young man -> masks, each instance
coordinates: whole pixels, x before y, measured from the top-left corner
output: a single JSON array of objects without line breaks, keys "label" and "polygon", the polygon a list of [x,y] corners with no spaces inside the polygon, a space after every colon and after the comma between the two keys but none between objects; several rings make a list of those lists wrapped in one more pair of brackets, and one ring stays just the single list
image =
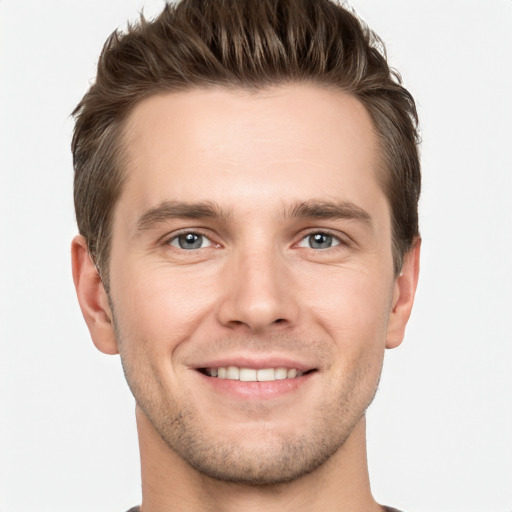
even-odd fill
[{"label": "young man", "polygon": [[136,400],[142,471],[142,512],[195,511],[384,511],[370,493],[365,444],[365,412],[377,389],[385,349],[400,345],[413,303],[419,268],[418,202],[420,178],[414,101],[387,66],[376,39],[353,15],[329,0],[184,0],[176,6],[168,5],[154,22],[143,20],[124,34],[115,33],[104,46],[95,83],[77,107],[73,149],[75,169],[75,204],[80,235],[72,243],[73,273],[79,301],[95,346],[107,354],[120,353],[127,381]]}]

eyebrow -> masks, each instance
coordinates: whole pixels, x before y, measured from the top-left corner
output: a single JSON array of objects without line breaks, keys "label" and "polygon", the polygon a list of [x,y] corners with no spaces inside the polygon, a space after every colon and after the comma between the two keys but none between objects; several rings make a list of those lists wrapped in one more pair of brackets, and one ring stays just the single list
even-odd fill
[{"label": "eyebrow", "polygon": [[[202,219],[206,218],[226,220],[230,218],[231,212],[223,208],[215,202],[208,201],[193,203],[189,203],[177,201],[165,201],[145,212],[137,221],[137,230],[142,231],[147,230],[158,224],[171,219],[181,218],[186,219]],[[298,218],[306,218],[318,220],[323,219],[341,219],[356,220],[371,225],[371,217],[367,211],[351,202],[345,201],[338,202],[334,201],[319,201],[313,200],[296,203],[289,208],[285,217]]]},{"label": "eyebrow", "polygon": [[140,231],[149,229],[155,225],[166,221],[170,219],[180,218],[189,219],[196,219],[211,218],[228,219],[230,216],[230,212],[222,208],[218,204],[209,201],[193,203],[189,203],[177,201],[165,201],[145,212],[137,221],[137,229]]},{"label": "eyebrow", "polygon": [[312,200],[298,203],[292,206],[289,211],[289,216],[306,218],[318,220],[325,219],[341,219],[356,220],[368,225],[372,225],[372,220],[370,215],[367,211],[353,203],[348,201],[316,201]]}]

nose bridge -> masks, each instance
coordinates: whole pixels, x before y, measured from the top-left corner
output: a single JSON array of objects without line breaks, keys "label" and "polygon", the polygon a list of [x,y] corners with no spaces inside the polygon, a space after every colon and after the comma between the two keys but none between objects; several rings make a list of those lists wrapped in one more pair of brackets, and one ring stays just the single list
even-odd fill
[{"label": "nose bridge", "polygon": [[275,242],[266,239],[265,243],[251,243],[243,244],[236,249],[231,260],[226,269],[224,298],[219,311],[221,323],[228,326],[244,325],[252,330],[263,330],[273,325],[295,323],[297,312],[297,308],[290,285],[290,273],[283,254],[279,250]]}]

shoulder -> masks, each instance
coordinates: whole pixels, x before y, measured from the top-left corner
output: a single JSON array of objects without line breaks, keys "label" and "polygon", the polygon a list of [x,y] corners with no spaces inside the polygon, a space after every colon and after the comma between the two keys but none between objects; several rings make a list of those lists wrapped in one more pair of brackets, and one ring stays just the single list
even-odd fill
[{"label": "shoulder", "polygon": [[[384,511],[387,512],[402,512],[397,509],[390,507],[388,507],[384,506]],[[126,511],[129,512],[140,512],[140,506],[136,506]]]},{"label": "shoulder", "polygon": [[[390,507],[388,507],[384,506],[384,511],[387,512],[402,512],[397,509]],[[129,512],[140,512],[140,506],[136,506],[126,511]]]}]

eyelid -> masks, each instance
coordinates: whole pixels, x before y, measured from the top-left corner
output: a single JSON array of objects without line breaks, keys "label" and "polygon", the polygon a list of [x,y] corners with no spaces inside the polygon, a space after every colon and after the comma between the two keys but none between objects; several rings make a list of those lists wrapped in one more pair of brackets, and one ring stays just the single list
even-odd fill
[{"label": "eyelid", "polygon": [[[339,245],[348,246],[352,244],[352,239],[347,235],[338,231],[334,231],[330,229],[312,228],[303,232],[302,231],[299,241],[294,245],[296,246],[303,247],[298,245],[310,236],[317,234],[324,234],[330,236],[334,239],[339,243],[332,247],[333,248]],[[326,251],[330,249],[330,248],[324,250]]]},{"label": "eyelid", "polygon": [[189,234],[193,234],[201,238],[201,246],[196,248],[197,247],[187,249],[180,246],[180,242],[179,238],[185,235],[179,235],[174,237],[169,240],[168,245],[181,250],[194,251],[207,248],[213,245],[213,242],[207,237],[199,233],[187,233]]},{"label": "eyelid", "polygon": [[213,246],[216,247],[221,247],[221,244],[215,242],[211,234],[207,234],[204,229],[200,228],[184,228],[178,230],[171,233],[168,233],[159,239],[158,243],[175,248],[179,250],[185,250],[170,244],[179,237],[188,234],[194,234],[199,235],[203,237],[209,241],[209,245],[201,248],[205,248]]}]

